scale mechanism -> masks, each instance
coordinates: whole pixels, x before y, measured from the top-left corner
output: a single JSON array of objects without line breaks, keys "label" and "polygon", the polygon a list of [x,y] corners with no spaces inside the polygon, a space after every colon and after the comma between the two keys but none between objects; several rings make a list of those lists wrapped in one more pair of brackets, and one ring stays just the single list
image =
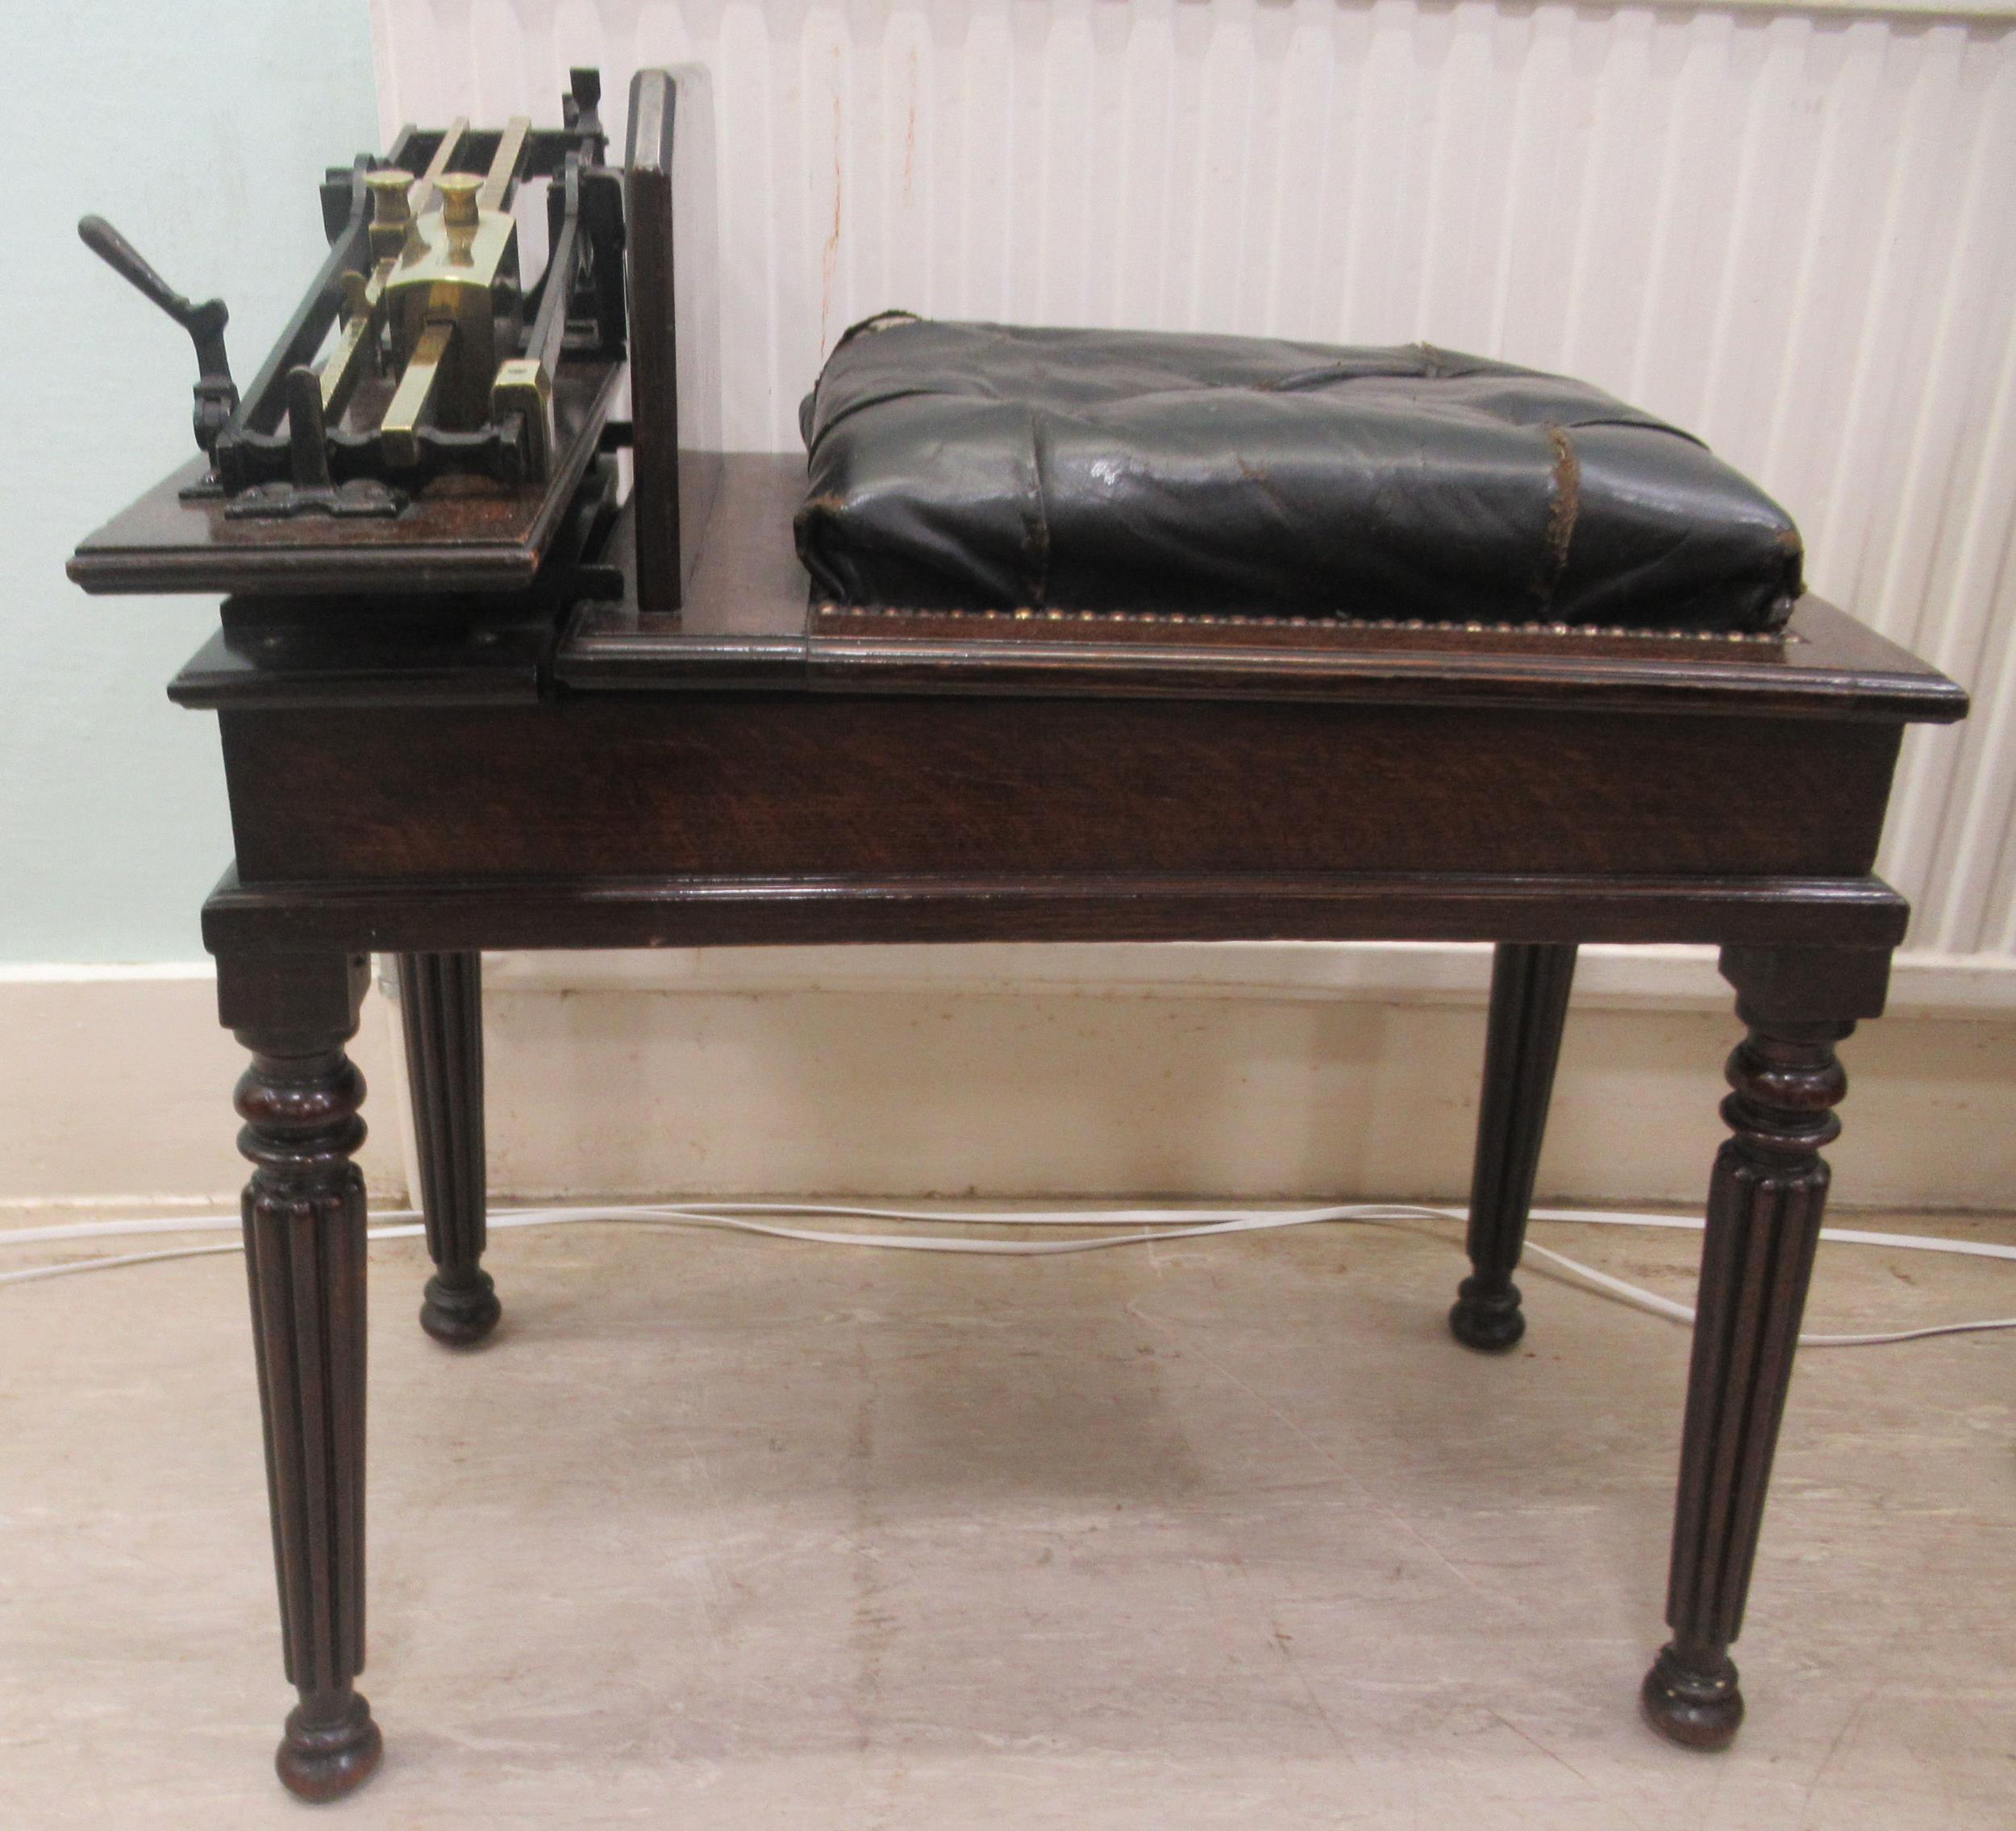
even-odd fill
[{"label": "scale mechanism", "polygon": [[[241,399],[232,387],[223,347],[223,306],[189,307],[101,218],[80,226],[86,243],[195,334],[200,318],[198,439],[212,466],[189,493],[224,497],[230,518],[398,516],[414,486],[445,472],[465,471],[511,486],[544,484],[553,468],[555,377],[567,358],[623,359],[622,301],[598,296],[598,269],[620,277],[623,239],[619,175],[604,166],[597,73],[576,71],[564,129],[537,133],[522,115],[497,131],[473,131],[464,119],[435,134],[406,129],[383,164],[363,157],[324,183],[323,204],[331,252],[276,349]],[[529,296],[522,285],[514,202],[523,181],[548,178],[552,255]]]},{"label": "scale mechanism", "polygon": [[[427,593],[518,588],[530,583],[564,531],[577,560],[608,548],[619,486],[610,448],[634,444],[637,534],[625,534],[651,602],[676,605],[692,539],[681,539],[680,488],[704,501],[718,457],[681,451],[681,407],[706,439],[718,397],[717,364],[680,365],[673,327],[673,119],[681,118],[682,289],[712,273],[711,117],[703,72],[640,70],[631,83],[625,161],[610,163],[598,72],[573,70],[557,128],[518,115],[498,127],[402,128],[389,152],[327,172],[319,195],[328,252],[259,372],[240,394],[225,353],[226,306],[179,295],[108,223],[88,216],[78,226],[86,243],[190,333],[198,357],[193,429],[202,458],[79,547],[69,572],[86,589]],[[535,278],[524,274],[520,231],[530,185],[544,185],[547,258]],[[610,420],[627,365],[636,424]]]}]

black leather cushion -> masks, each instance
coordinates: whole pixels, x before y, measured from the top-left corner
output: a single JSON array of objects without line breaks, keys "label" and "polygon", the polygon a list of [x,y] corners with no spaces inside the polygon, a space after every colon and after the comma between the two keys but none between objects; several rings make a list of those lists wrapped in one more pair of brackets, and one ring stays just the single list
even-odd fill
[{"label": "black leather cushion", "polygon": [[1750,631],[1781,624],[1800,589],[1800,539],[1785,512],[1695,439],[1587,385],[1422,346],[1377,350],[1206,335],[1038,329],[929,321],[892,313],[853,328],[833,353],[801,414],[810,456],[808,494],[796,523],[799,550],[820,593],[843,602],[927,608],[1148,609]]}]

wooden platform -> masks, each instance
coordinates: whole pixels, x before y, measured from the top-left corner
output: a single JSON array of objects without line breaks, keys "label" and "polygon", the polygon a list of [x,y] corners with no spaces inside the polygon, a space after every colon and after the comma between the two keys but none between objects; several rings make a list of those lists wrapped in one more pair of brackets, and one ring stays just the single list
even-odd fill
[{"label": "wooden platform", "polygon": [[478,477],[447,474],[419,488],[402,514],[384,518],[310,514],[277,518],[233,518],[221,497],[185,499],[180,492],[203,477],[206,460],[195,458],[80,543],[66,571],[86,592],[422,593],[522,589],[535,578],[593,456],[623,371],[620,363],[598,361],[564,367],[553,393],[558,438],[554,474],[544,492],[506,490]]},{"label": "wooden platform", "polygon": [[1543,626],[1342,622],[1336,619],[1111,614],[1035,610],[957,613],[864,610],[816,603],[792,542],[792,517],[803,489],[803,462],[792,455],[727,454],[681,611],[640,614],[622,525],[614,556],[630,586],[623,599],[583,605],[554,658],[554,680],[569,688],[638,690],[755,683],[836,689],[1391,699],[1397,693],[1439,703],[1487,701],[1762,712],[1788,710],[1872,718],[1947,720],[1964,715],[1965,693],[1935,670],[1810,594],[1778,636],[1689,636]]}]

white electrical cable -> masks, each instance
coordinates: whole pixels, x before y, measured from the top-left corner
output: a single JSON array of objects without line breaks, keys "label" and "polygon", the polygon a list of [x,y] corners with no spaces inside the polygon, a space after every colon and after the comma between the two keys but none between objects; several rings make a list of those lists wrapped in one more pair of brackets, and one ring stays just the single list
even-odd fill
[{"label": "white electrical cable", "polygon": [[[1168,1240],[1335,1222],[1406,1226],[1426,1221],[1466,1221],[1463,1209],[1410,1204],[1363,1204],[1282,1210],[1130,1209],[1032,1213],[1019,1211],[931,1211],[848,1205],[723,1201],[698,1205],[659,1205],[502,1209],[489,1217],[495,1229],[602,1223],[718,1229],[810,1243],[1015,1256],[1054,1255]],[[848,1233],[781,1226],[745,1217],[755,1215],[794,1215],[958,1225],[1131,1226],[1141,1230],[1065,1241],[1011,1241]],[[203,1231],[236,1225],[227,1217],[184,1216],[61,1224],[0,1233],[0,1244]],[[1689,1308],[1528,1240],[1525,1250],[1604,1293],[1651,1313],[1691,1325],[1695,1314]],[[243,1251],[242,1242],[236,1240],[64,1262],[0,1274],[0,1286],[141,1263]],[[2016,1246],[1849,1229],[1822,1229],[1822,1240],[2016,1260]],[[2014,1317],[1971,1321],[1876,1334],[1803,1334],[1797,1339],[1806,1347],[1885,1345],[1955,1334],[2016,1329]],[[1702,1230],[1705,1222],[1690,1217],[1535,1208],[1533,1221]],[[403,1224],[369,1228],[374,1239],[416,1237],[425,1231],[412,1210],[393,1210]]]}]

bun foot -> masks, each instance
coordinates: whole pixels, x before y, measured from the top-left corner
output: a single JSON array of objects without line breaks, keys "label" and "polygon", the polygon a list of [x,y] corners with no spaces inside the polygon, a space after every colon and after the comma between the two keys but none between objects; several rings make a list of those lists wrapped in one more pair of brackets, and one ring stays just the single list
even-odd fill
[{"label": "bun foot", "polygon": [[1670,1642],[1659,1654],[1641,1687],[1641,1701],[1647,1720],[1661,1735],[1681,1746],[1708,1752],[1724,1749],[1732,1742],[1745,1714],[1735,1665],[1723,1654],[1683,1654]]},{"label": "bun foot", "polygon": [[1503,1352],[1520,1342],[1527,1328],[1518,1288],[1509,1282],[1497,1290],[1484,1288],[1474,1275],[1462,1280],[1457,1300],[1450,1311],[1448,1321],[1453,1335],[1464,1346],[1481,1352]]},{"label": "bun foot", "polygon": [[469,1347],[484,1341],[495,1328],[502,1313],[490,1275],[477,1269],[472,1281],[448,1286],[438,1274],[429,1280],[425,1288],[419,1318],[423,1330],[435,1340],[452,1347]]},{"label": "bun foot", "polygon": [[344,1796],[363,1783],[377,1768],[382,1755],[382,1738],[363,1696],[347,1692],[339,1696],[306,1699],[289,1713],[274,1763],[280,1779],[290,1792],[305,1800],[320,1804]]}]

